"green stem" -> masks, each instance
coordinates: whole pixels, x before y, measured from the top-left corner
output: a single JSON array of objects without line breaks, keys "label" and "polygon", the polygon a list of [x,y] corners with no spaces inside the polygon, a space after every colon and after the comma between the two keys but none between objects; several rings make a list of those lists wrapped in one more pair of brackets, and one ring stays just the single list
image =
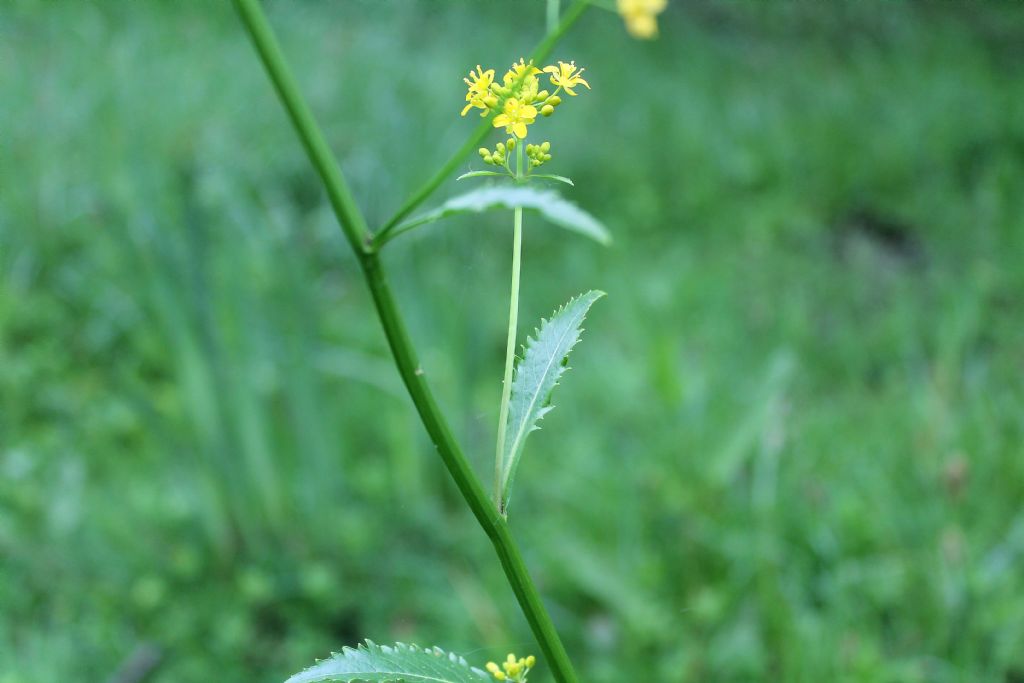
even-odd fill
[{"label": "green stem", "polygon": [[367,243],[366,224],[361,212],[355,203],[314,119],[298,89],[258,0],[234,0],[235,5],[271,80],[330,197],[332,207],[345,235],[356,254],[395,362],[427,433],[471,511],[492,543],[507,579],[558,683],[578,683],[578,679],[552,621],[543,604],[505,520],[491,502],[456,441],[432,394],[390,288],[378,254]]},{"label": "green stem", "polygon": [[547,31],[549,34],[555,31],[558,26],[560,6],[560,0],[547,0],[547,14],[546,12]]},{"label": "green stem", "polygon": [[[373,247],[378,248],[388,241],[389,233],[436,190],[445,180],[449,179],[455,170],[466,156],[476,151],[483,139],[493,130],[490,117],[476,128],[467,140],[439,170],[404,202],[400,208],[380,229],[373,238]],[[556,29],[549,32],[530,55],[530,59],[538,64],[548,57],[556,44],[587,8],[591,0],[574,0],[573,4],[564,13]]]},{"label": "green stem", "polygon": [[[522,234],[522,222],[523,212],[522,207],[515,207],[514,212],[512,269],[508,329],[505,362],[496,446],[495,469],[495,485],[494,498],[496,507],[505,515],[504,500],[504,456],[507,422],[512,384],[516,337],[517,339],[521,260]],[[523,148],[525,141],[521,140],[516,143],[516,179],[521,181],[523,174]]]}]

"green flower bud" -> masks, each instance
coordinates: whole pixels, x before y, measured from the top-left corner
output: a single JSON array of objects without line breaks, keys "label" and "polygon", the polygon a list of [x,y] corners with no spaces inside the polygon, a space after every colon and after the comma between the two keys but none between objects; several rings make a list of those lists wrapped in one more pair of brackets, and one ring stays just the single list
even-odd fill
[{"label": "green flower bud", "polygon": [[506,143],[506,147],[510,150],[514,150],[516,145],[516,139],[514,138],[509,138]]},{"label": "green flower bud", "polygon": [[499,142],[496,146],[496,151],[499,153],[504,153],[505,151],[505,147],[504,143]]},{"label": "green flower bud", "polygon": [[541,152],[542,151],[545,153],[549,152],[549,151],[551,147],[550,142],[546,141],[540,145]]},{"label": "green flower bud", "polygon": [[554,107],[550,105],[544,105],[541,109],[541,114],[546,117],[551,116],[554,112]]},{"label": "green flower bud", "polygon": [[537,94],[536,98],[538,101],[547,99],[549,95],[548,91],[544,90],[542,90]]},{"label": "green flower bud", "polygon": [[489,153],[483,156],[483,160],[486,164],[490,165],[494,165],[494,159]]},{"label": "green flower bud", "polygon": [[550,154],[544,154],[543,156],[543,160],[546,161],[550,161],[552,157]]},{"label": "green flower bud", "polygon": [[562,101],[559,96],[556,95],[546,99],[547,100],[546,104],[557,107]]},{"label": "green flower bud", "polygon": [[497,97],[491,95],[483,99],[485,105],[490,108],[496,107],[498,103]]},{"label": "green flower bud", "polygon": [[486,148],[481,148],[477,151],[482,158],[486,158],[490,153],[490,151]]}]

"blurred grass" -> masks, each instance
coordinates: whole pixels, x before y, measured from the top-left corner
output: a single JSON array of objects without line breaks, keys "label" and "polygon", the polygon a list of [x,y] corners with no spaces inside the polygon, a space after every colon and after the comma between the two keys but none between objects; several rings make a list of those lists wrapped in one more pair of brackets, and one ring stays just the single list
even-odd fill
[{"label": "blurred grass", "polygon": [[[593,9],[556,53],[586,65],[594,89],[546,124],[560,171],[578,182],[570,197],[607,221],[617,238],[610,251],[527,221],[522,320],[534,321],[577,292],[595,286],[611,293],[595,310],[557,404],[521,468],[513,524],[586,681],[1014,681],[1024,675],[1024,477],[1021,368],[1024,343],[1024,80],[1024,12],[1014,4],[849,3],[829,4],[675,3],[656,44],[629,41],[614,15]],[[320,655],[363,637],[439,644],[479,659],[534,647],[489,549],[446,478],[399,387],[365,293],[306,161],[226,3],[15,1],[0,9],[0,682],[104,680],[143,642],[163,649],[157,681],[277,681]],[[479,62],[500,66],[530,49],[543,27],[543,3],[509,27],[513,3],[272,3],[271,16],[371,224],[382,222],[474,125],[458,117],[462,72]],[[388,257],[426,369],[485,480],[499,389],[508,248],[504,215],[434,226],[396,242]]]}]

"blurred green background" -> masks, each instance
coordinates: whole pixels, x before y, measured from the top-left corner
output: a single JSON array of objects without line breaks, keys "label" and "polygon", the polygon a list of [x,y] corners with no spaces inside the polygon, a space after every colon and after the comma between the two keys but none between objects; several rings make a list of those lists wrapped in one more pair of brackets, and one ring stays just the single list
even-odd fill
[{"label": "blurred green background", "polygon": [[[1024,7],[1017,3],[754,3],[675,0],[654,43],[630,40],[615,13],[591,8],[553,55],[586,65],[592,89],[537,126],[557,150],[551,170],[577,180],[565,194],[608,223],[616,241],[608,250],[527,216],[522,330],[582,289],[605,289],[543,430],[533,437],[518,478],[511,524],[584,681],[1024,681],[1024,217]],[[481,663],[510,651],[539,654],[489,546],[435,456],[395,374],[364,287],[309,165],[228,2],[6,0],[0,13],[0,682],[109,681],[126,662],[160,652],[153,682],[279,682],[317,657],[363,638],[442,645]],[[476,121],[459,117],[465,71],[479,63],[501,69],[530,50],[543,34],[543,2],[272,1],[267,12],[370,222],[378,225],[466,138]],[[507,311],[509,215],[437,223],[393,242],[385,255],[427,373],[481,477],[489,482]],[[446,184],[428,206],[476,181]]]}]

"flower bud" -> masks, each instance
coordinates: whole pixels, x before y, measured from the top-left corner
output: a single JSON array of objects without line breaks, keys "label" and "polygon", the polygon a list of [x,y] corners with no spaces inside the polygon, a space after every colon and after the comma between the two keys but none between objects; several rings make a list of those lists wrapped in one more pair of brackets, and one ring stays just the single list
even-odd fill
[{"label": "flower bud", "polygon": [[541,109],[541,114],[546,117],[551,116],[554,112],[554,107],[548,104],[549,105],[544,105]]},{"label": "flower bud", "polygon": [[549,152],[551,147],[550,142],[546,141],[540,145],[541,152],[542,151],[545,153]]},{"label": "flower bud", "polygon": [[549,93],[545,90],[541,90],[536,96],[536,100],[540,101],[548,99]]},{"label": "flower bud", "polygon": [[486,158],[489,154],[490,153],[488,149],[486,148],[479,148],[478,152],[479,154],[482,158]]},{"label": "flower bud", "polygon": [[547,98],[546,104],[557,107],[562,101],[559,96],[555,95]]},{"label": "flower bud", "polygon": [[496,107],[498,103],[498,98],[492,95],[487,96],[489,97],[484,98],[483,102],[487,107],[492,108]]},{"label": "flower bud", "polygon": [[542,158],[543,158],[543,161],[550,161],[552,157],[550,154],[544,154]]},{"label": "flower bud", "polygon": [[536,660],[535,656],[531,655],[529,655],[526,659],[526,666],[529,668],[533,668],[536,662]]},{"label": "flower bud", "polygon": [[514,137],[507,139],[506,145],[507,149],[512,150],[516,149],[515,148],[516,143],[516,139]]}]

